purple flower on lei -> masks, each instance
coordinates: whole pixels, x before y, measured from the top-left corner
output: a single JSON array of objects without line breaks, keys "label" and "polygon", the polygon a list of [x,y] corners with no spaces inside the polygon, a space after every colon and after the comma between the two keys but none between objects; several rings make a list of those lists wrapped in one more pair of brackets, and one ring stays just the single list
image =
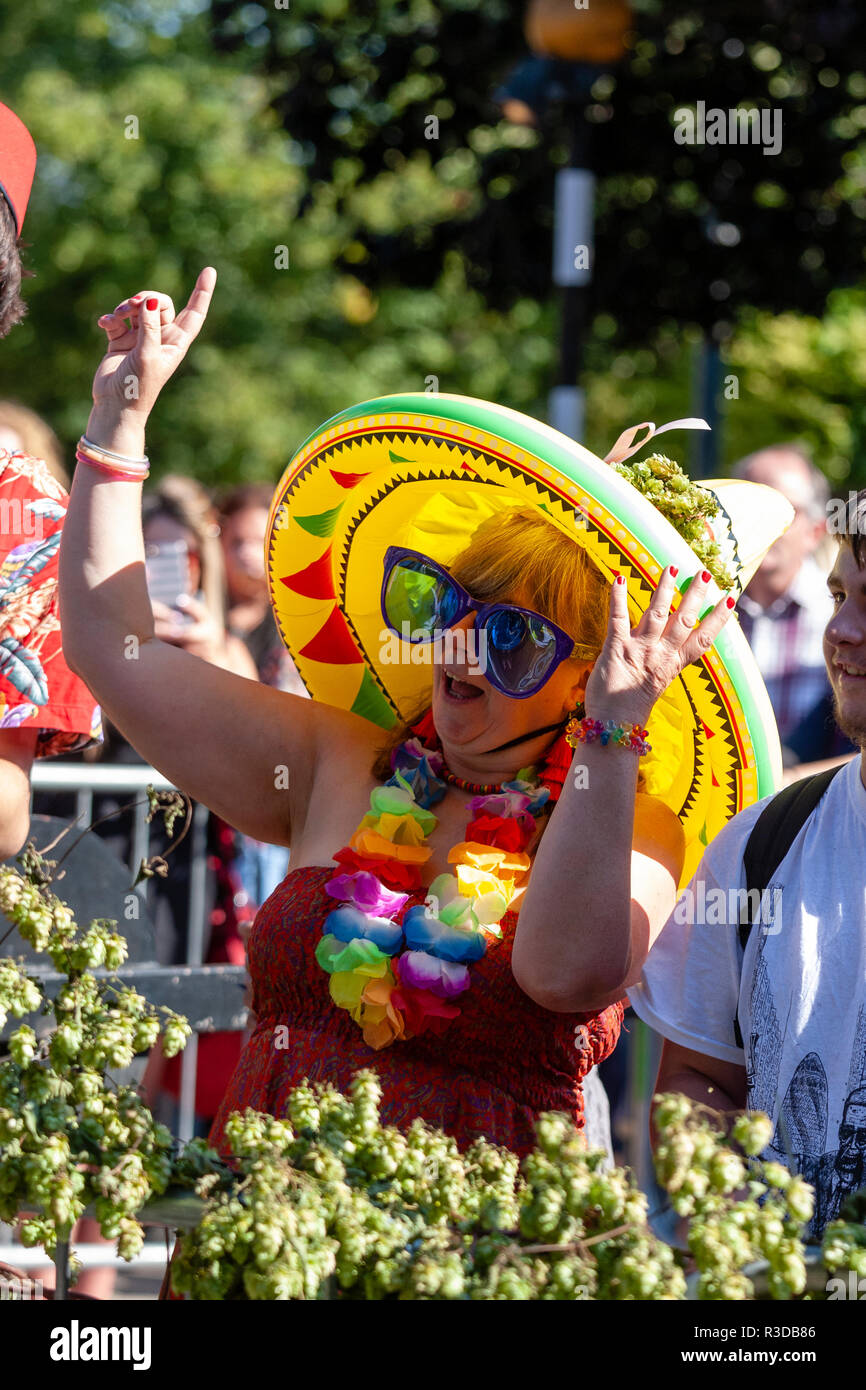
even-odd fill
[{"label": "purple flower on lei", "polygon": [[442,755],[434,750],[425,749],[418,738],[411,738],[391,753],[391,764],[395,772],[385,785],[409,788],[418,805],[426,809],[441,800],[447,791],[447,784],[439,777],[443,764]]},{"label": "purple flower on lei", "polygon": [[386,888],[374,874],[368,871],[359,871],[351,874],[340,873],[325,884],[325,891],[332,897],[350,903],[362,912],[377,917],[390,917],[399,912],[410,895],[394,892]]},{"label": "purple flower on lei", "polygon": [[409,950],[400,957],[400,983],[424,990],[446,999],[452,999],[470,987],[469,971],[465,965],[437,958],[424,951]]},{"label": "purple flower on lei", "polygon": [[525,810],[534,817],[538,816],[550,798],[550,788],[519,778],[502,784],[502,792],[507,793],[515,793],[527,797],[527,803]]},{"label": "purple flower on lei", "polygon": [[496,793],[491,793],[474,797],[470,802],[470,815],[473,819],[483,812],[490,816],[503,817],[516,817],[528,811],[531,803],[530,796],[514,790],[506,790],[503,783],[503,791]]}]

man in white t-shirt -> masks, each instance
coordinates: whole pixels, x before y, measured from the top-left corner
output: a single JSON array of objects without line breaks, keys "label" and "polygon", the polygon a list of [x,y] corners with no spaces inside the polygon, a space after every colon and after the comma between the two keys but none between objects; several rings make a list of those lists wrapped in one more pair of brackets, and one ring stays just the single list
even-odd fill
[{"label": "man in white t-shirt", "polygon": [[746,884],[743,856],[750,835],[769,798],[729,821],[712,843],[652,949],[639,984],[628,991],[637,1014],[665,1038],[656,1091],[678,1091],[719,1110],[764,1110],[774,1119],[775,1132],[767,1154],[804,1175],[816,1188],[815,1235],[837,1214],[846,1194],[866,1185],[866,489],[848,511],[848,532],[838,536],[838,553],[828,581],[834,609],[824,633],[824,650],[838,726],[862,751],[837,773],[773,874],[763,900],[765,907],[742,950],[738,925]]}]

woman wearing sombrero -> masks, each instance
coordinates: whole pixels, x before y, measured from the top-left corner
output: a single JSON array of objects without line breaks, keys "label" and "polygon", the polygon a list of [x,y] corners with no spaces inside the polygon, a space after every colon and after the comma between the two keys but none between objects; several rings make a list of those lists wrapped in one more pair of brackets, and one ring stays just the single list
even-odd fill
[{"label": "woman wearing sombrero", "polygon": [[[526,1152],[538,1111],[557,1108],[582,1121],[581,1080],[616,1044],[625,996],[704,844],[733,813],[773,788],[780,761],[769,706],[730,608],[685,541],[623,477],[584,449],[537,422],[487,403],[449,396],[387,397],[334,417],[300,448],[275,492],[267,564],[277,622],[313,700],[250,683],[155,639],[144,577],[140,514],[145,421],[161,388],[202,326],[216,278],[206,269],[180,315],[166,296],[144,291],[101,319],[110,343],[94,383],[94,408],[80,446],[61,559],[61,597],[69,658],[134,746],[166,776],[247,834],[292,848],[291,871],[259,913],[249,944],[256,1026],[212,1132],[218,1144],[229,1112],[249,1106],[282,1114],[288,1091],[306,1077],[344,1087],[360,1067],[373,1066],[382,1080],[384,1121],[404,1125],[418,1114],[468,1144],[477,1134]],[[781,528],[774,514],[749,558],[752,565]],[[137,400],[124,398],[130,373],[139,380]],[[753,499],[773,493],[739,483]],[[744,560],[729,536],[733,566]]]}]

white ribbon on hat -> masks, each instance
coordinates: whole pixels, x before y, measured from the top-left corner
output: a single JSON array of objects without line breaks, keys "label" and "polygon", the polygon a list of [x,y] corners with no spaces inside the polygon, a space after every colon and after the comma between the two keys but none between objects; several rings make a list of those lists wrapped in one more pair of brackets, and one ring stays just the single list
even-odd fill
[{"label": "white ribbon on hat", "polygon": [[[673,429],[690,429],[711,430],[710,426],[703,418],[689,417],[672,421],[657,428],[653,422],[645,422],[628,428],[622,433],[605,457],[604,462],[614,464],[622,462],[636,452],[656,436]],[[645,429],[649,432],[639,441],[635,443],[635,437],[639,431]]]}]

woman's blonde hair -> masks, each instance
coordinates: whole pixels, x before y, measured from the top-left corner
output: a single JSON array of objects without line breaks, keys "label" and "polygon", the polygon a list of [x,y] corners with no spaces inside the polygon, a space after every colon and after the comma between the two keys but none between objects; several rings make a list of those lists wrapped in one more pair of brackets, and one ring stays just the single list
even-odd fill
[{"label": "woman's blonde hair", "polygon": [[[536,512],[516,507],[495,513],[477,528],[468,544],[450,566],[450,572],[459,583],[481,602],[516,601],[552,620],[573,638],[576,649],[570,661],[595,661],[605,641],[609,600],[607,582],[583,548]],[[392,729],[373,766],[373,775],[383,780],[391,775],[390,755],[409,735],[409,730],[426,711],[429,699],[411,718]]]}]

